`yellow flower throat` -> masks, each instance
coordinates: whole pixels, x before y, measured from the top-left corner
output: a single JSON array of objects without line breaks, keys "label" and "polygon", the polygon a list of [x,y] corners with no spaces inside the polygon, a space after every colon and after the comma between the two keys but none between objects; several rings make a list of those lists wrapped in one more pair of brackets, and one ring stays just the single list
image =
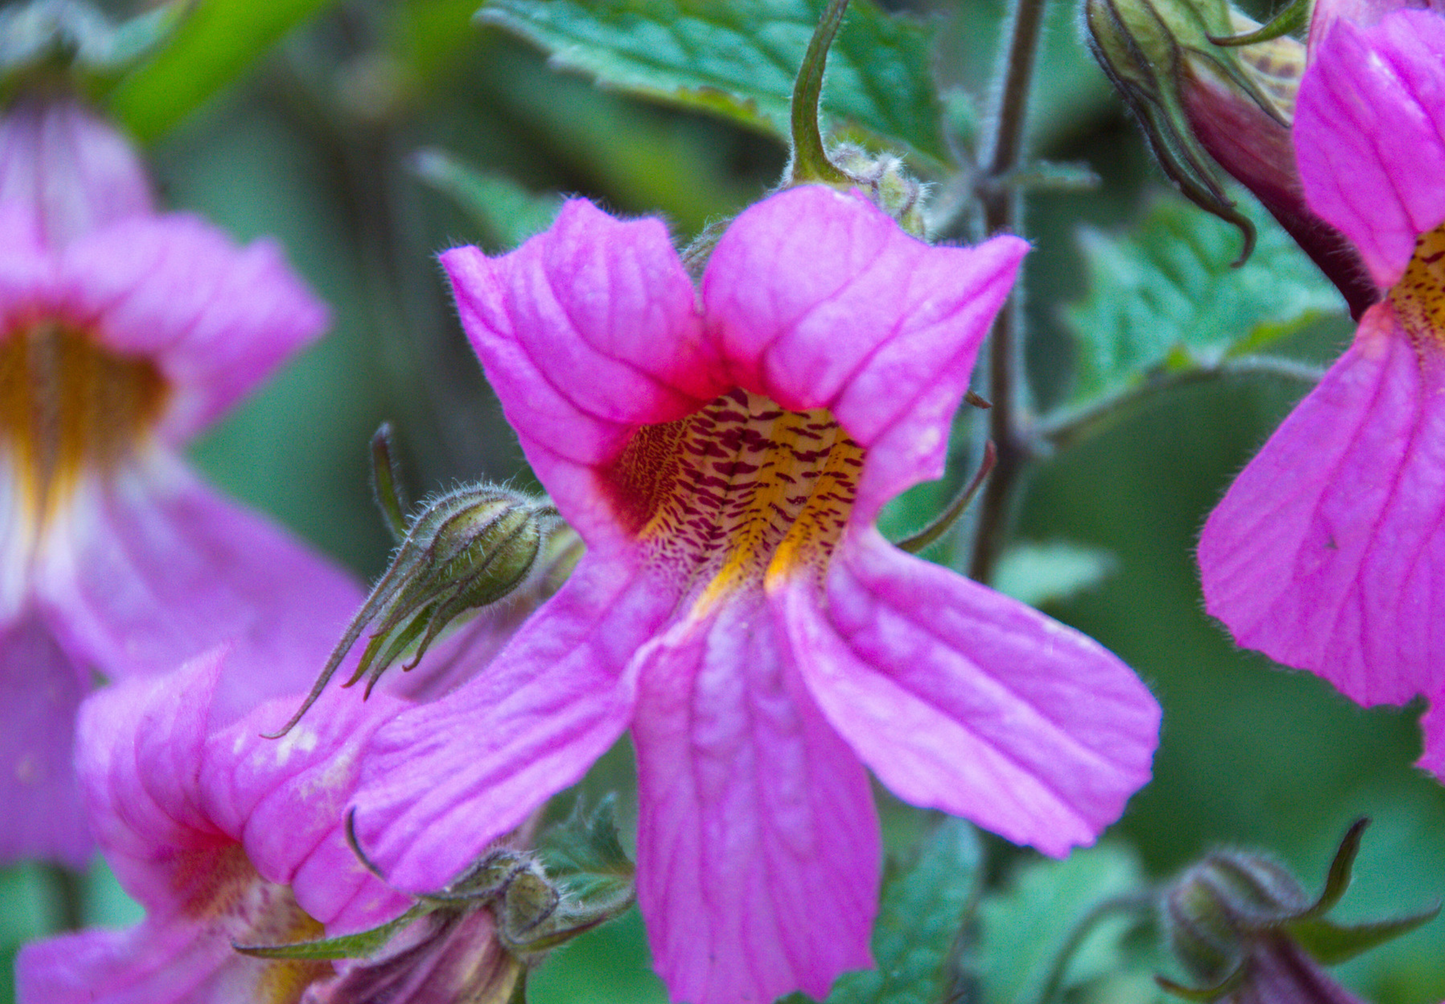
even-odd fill
[{"label": "yellow flower throat", "polygon": [[33,527],[43,527],[73,490],[83,470],[111,470],[157,422],[166,400],[167,384],[157,368],[147,359],[122,357],[99,346],[85,334],[54,323],[44,322],[0,335],[0,447],[8,452],[23,511]]},{"label": "yellow flower throat", "polygon": [[695,610],[701,612],[731,590],[753,584],[771,588],[802,565],[820,576],[854,504],[865,453],[826,410],[786,412],[769,399],[738,389],[723,395],[696,412],[678,421],[641,428],[609,471],[618,506],[653,561],[677,568],[689,587],[702,586]]}]

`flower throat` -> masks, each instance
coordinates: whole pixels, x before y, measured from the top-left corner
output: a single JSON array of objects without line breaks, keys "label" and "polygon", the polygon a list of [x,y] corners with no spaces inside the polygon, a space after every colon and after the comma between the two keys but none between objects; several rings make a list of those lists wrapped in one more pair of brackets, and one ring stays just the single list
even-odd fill
[{"label": "flower throat", "polygon": [[167,384],[157,368],[147,360],[123,357],[100,347],[84,333],[54,323],[45,322],[10,332],[0,340],[0,440],[13,457],[23,509],[34,526],[42,527],[68,497],[83,469],[107,471],[123,459],[158,419],[165,403]]},{"label": "flower throat", "polygon": [[764,585],[803,562],[820,575],[854,504],[864,453],[828,411],[788,412],[767,398],[736,388],[681,420],[641,428],[609,471],[617,503],[644,545],[691,582],[706,583],[702,604],[735,587],[762,581]]}]

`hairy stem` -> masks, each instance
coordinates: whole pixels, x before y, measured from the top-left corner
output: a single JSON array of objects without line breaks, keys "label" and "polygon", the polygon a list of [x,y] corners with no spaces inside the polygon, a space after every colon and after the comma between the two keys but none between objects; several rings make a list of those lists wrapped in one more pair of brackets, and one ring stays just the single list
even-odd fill
[{"label": "hairy stem", "polygon": [[[990,436],[997,450],[997,461],[984,493],[974,539],[970,576],[984,583],[991,579],[1008,533],[1015,487],[1032,451],[1022,426],[1023,396],[1021,298],[1018,286],[996,320],[990,338],[989,358]],[[1020,195],[1007,181],[1023,162],[1027,112],[1046,0],[1015,0],[1002,82],[999,88],[992,148],[978,186],[987,236],[1019,229]]]},{"label": "hairy stem", "polygon": [[1055,449],[1066,449],[1100,432],[1127,416],[1154,396],[1170,390],[1215,379],[1246,376],[1269,376],[1313,386],[1323,377],[1323,371],[1316,367],[1289,359],[1265,356],[1248,356],[1170,373],[1152,374],[1133,386],[1075,409],[1064,410],[1036,424],[1033,431],[1038,440]]}]

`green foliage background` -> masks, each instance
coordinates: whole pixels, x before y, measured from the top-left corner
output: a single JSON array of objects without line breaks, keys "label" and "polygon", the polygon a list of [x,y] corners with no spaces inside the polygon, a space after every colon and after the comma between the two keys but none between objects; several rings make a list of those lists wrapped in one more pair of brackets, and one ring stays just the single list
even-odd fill
[{"label": "green foliage background", "polygon": [[[221,487],[279,519],[366,578],[380,573],[390,544],[367,491],[367,438],[384,417],[397,424],[413,496],[460,479],[515,477],[523,463],[458,327],[433,254],[460,242],[500,251],[546,223],[559,193],[588,195],[618,213],[663,213],[680,239],[760,198],[782,171],[788,53],[802,55],[816,0],[497,0],[475,21],[476,0],[198,0],[194,14],[153,61],[101,90],[100,99],[147,145],[166,203],[208,216],[243,240],[271,233],[334,311],[332,335],[291,364],[195,447],[195,460]],[[1191,553],[1199,526],[1230,480],[1301,393],[1301,386],[1255,378],[1186,381],[1148,397],[1038,467],[1025,488],[1018,535],[1037,545],[1013,566],[1013,587],[1115,650],[1151,685],[1166,712],[1155,777],[1101,847],[1059,873],[991,837],[968,838],[882,796],[889,847],[900,861],[884,917],[920,922],[929,965],[947,964],[963,1000],[1025,1000],[1041,979],[1023,945],[1053,944],[1091,901],[1169,874],[1219,842],[1268,847],[1314,885],[1351,819],[1374,817],[1341,918],[1413,911],[1445,893],[1445,790],[1410,767],[1419,753],[1418,708],[1359,710],[1312,676],[1284,672],[1233,645],[1203,613]],[[1325,364],[1351,334],[1337,297],[1265,221],[1258,258],[1236,273],[1234,233],[1170,195],[1076,33],[1074,7],[1054,0],[1033,110],[1035,148],[1051,161],[1085,163],[1102,181],[1092,192],[1040,188],[1028,206],[1029,359],[1039,411],[1087,405],[1259,347]],[[842,136],[892,144],[950,197],[944,165],[976,137],[1004,13],[1001,0],[919,1],[906,21],[862,7],[845,24],[825,94],[829,122]],[[533,1001],[662,1001],[636,913],[562,951],[531,980]],[[1439,922],[1336,970],[1348,985],[1380,1004],[1425,1004],[1445,997],[1445,923]],[[1066,989],[1079,1000],[1155,1000],[1153,954],[1120,926],[1083,955]],[[36,868],[0,874],[0,942],[13,947],[48,928],[53,907]],[[590,798],[620,788],[624,819],[632,804],[629,751],[616,749],[583,784]],[[885,528],[899,534],[928,520],[951,485],[918,488],[888,513]],[[92,920],[125,923],[137,913],[99,866],[92,881]],[[868,978],[848,978],[838,1000],[888,1000]],[[956,438],[961,480],[979,431],[964,414]],[[939,918],[968,919],[958,940],[937,938]],[[897,955],[898,931],[879,931],[879,960]],[[946,85],[945,102],[935,103],[929,75]]]}]

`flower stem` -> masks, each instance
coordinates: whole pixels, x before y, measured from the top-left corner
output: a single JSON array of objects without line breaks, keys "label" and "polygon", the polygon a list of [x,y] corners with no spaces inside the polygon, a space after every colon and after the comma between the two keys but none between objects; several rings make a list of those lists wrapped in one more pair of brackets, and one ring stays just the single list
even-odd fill
[{"label": "flower stem", "polygon": [[1054,449],[1066,449],[1104,430],[1156,395],[1166,391],[1214,379],[1258,375],[1275,377],[1313,386],[1323,377],[1323,371],[1316,367],[1289,359],[1269,356],[1249,356],[1169,373],[1150,374],[1140,382],[1118,392],[1087,403],[1079,408],[1063,410],[1037,423],[1034,428],[1036,438]]},{"label": "flower stem", "polygon": [[1037,1004],[1048,1004],[1058,996],[1073,957],[1098,924],[1113,914],[1148,910],[1156,903],[1157,893],[1151,889],[1111,897],[1098,902],[1076,923],[1056,957],[1038,998]]},{"label": "flower stem", "polygon": [[796,185],[817,181],[838,184],[846,182],[847,178],[827,157],[819,126],[819,110],[823,77],[828,52],[841,24],[849,0],[830,0],[813,35],[796,79],[791,102],[792,153],[788,171],[788,185]]},{"label": "flower stem", "polygon": [[[1015,486],[1032,452],[1022,428],[1021,410],[1023,406],[1020,291],[1018,286],[997,318],[991,333],[989,358],[990,436],[997,449],[997,464],[985,488],[974,539],[970,576],[981,582],[990,581],[1008,532]],[[1017,188],[1006,181],[1022,165],[1028,107],[1046,0],[1017,0],[1011,19],[1009,39],[998,100],[991,151],[978,185],[987,235],[1018,230],[1021,200]]]},{"label": "flower stem", "polygon": [[55,906],[55,932],[78,930],[84,925],[84,876],[80,873],[63,865],[47,864],[42,866],[45,879],[51,890]]}]

